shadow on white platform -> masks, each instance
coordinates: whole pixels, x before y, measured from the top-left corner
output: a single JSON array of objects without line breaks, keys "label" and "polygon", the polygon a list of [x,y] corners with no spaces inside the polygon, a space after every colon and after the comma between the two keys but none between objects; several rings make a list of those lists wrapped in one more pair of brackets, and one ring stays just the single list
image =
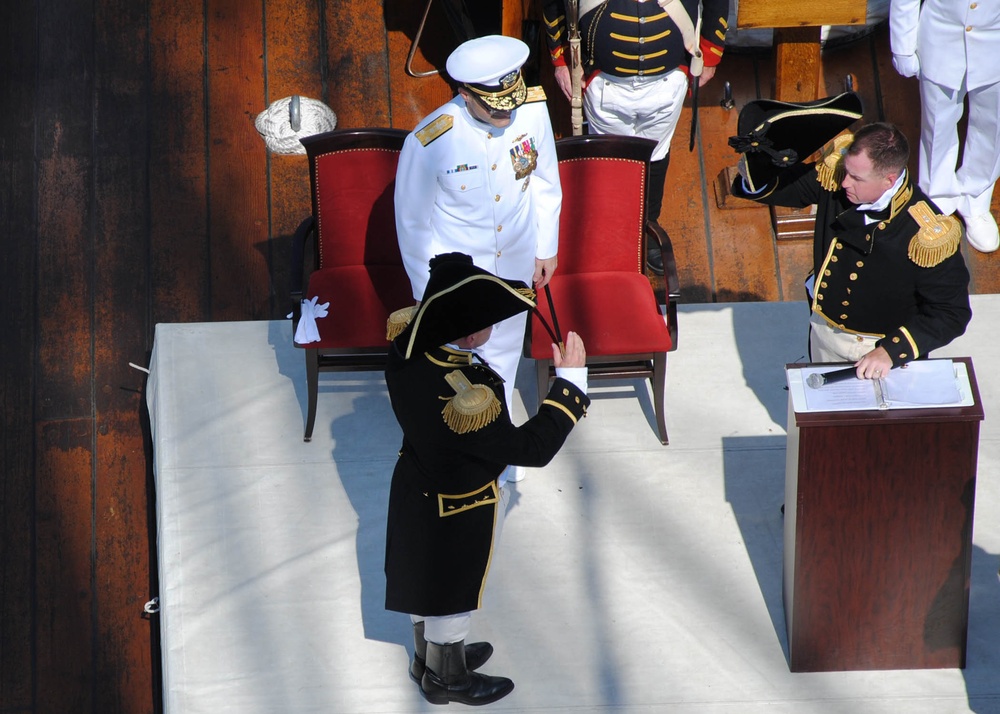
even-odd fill
[{"label": "shadow on white platform", "polygon": [[[934,356],[973,356],[986,413],[980,441],[967,669],[790,674],[781,593],[785,413],[784,364],[805,360],[806,307],[799,303],[748,303],[680,306],[680,347],[668,360],[667,410],[670,446],[659,446],[647,388],[629,382],[596,387],[590,412],[552,463],[518,483],[487,593],[487,606],[474,617],[472,637],[492,641],[497,651],[483,671],[512,677],[517,688],[488,709],[495,712],[741,712],[1000,712],[1000,522],[998,426],[989,413],[1000,389],[993,326],[1000,324],[1000,296],[974,296],[970,332]],[[165,710],[170,714],[353,713],[442,711],[424,702],[405,673],[412,646],[407,617],[385,611],[382,566],[388,484],[400,439],[380,373],[323,375],[314,440],[301,441],[305,407],[303,355],[291,346],[287,322],[157,325],[148,392],[154,435]],[[533,379],[522,369],[516,419],[535,401]]]}]

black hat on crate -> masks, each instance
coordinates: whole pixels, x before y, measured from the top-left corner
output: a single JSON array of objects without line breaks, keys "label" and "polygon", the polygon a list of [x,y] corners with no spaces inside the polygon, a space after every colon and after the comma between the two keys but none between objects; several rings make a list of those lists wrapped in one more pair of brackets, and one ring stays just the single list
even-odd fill
[{"label": "black hat on crate", "polygon": [[474,265],[471,256],[457,252],[437,255],[430,262],[430,276],[421,302],[406,327],[394,341],[405,359],[475,333],[515,315],[535,308],[535,292],[523,282],[500,278]]},{"label": "black hat on crate", "polygon": [[753,192],[772,182],[783,169],[803,161],[863,116],[862,100],[855,92],[846,92],[839,95],[802,103],[794,103],[771,100],[757,100],[747,103],[740,112],[737,129],[738,135],[729,138],[729,145],[745,157],[747,183]]}]

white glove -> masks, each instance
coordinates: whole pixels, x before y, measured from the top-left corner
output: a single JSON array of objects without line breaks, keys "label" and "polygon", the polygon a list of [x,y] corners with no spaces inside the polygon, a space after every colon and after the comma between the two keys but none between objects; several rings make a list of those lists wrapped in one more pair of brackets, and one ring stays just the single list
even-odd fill
[{"label": "white glove", "polygon": [[905,55],[893,54],[892,59],[892,63],[897,72],[904,77],[911,77],[918,76],[920,70],[919,59],[916,54]]},{"label": "white glove", "polygon": [[315,319],[326,317],[328,313],[329,302],[318,304],[318,297],[315,296],[309,300],[302,299],[301,304],[301,313],[294,339],[297,344],[305,344],[320,341],[320,337]]}]

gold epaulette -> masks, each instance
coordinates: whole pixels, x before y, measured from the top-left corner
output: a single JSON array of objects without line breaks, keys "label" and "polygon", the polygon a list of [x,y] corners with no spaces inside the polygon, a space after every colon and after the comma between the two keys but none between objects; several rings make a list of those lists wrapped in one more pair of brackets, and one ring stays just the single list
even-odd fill
[{"label": "gold epaulette", "polygon": [[484,385],[473,385],[461,370],[454,370],[445,375],[446,380],[457,394],[448,400],[442,412],[443,420],[453,432],[463,434],[479,430],[496,420],[502,412],[502,405],[492,390]]},{"label": "gold epaulette", "polygon": [[442,114],[418,131],[416,132],[416,136],[420,143],[425,147],[448,131],[453,127],[454,117],[449,114]]},{"label": "gold epaulette", "polygon": [[416,305],[394,311],[387,320],[386,329],[386,339],[391,342],[404,330],[413,318],[417,309]]},{"label": "gold epaulette", "polygon": [[546,95],[542,86],[533,86],[527,88],[527,93],[525,103],[537,102],[546,100]]},{"label": "gold epaulette", "polygon": [[908,255],[912,262],[923,268],[933,267],[955,254],[960,245],[962,230],[958,219],[953,216],[945,216],[935,213],[927,202],[920,201],[908,209],[909,214],[915,219],[920,227],[909,243]]},{"label": "gold epaulette", "polygon": [[821,157],[816,163],[817,179],[824,189],[831,192],[838,190],[843,179],[844,175],[843,159],[847,149],[853,141],[853,134],[848,132],[836,137],[824,147]]}]

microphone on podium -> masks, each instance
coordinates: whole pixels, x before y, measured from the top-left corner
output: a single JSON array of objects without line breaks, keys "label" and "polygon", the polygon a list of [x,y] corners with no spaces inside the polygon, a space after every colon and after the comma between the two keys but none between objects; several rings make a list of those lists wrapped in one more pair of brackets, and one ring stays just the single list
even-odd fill
[{"label": "microphone on podium", "polygon": [[842,381],[856,376],[856,368],[853,366],[839,369],[824,373],[814,373],[809,376],[806,381],[809,387],[817,389],[826,384]]}]

